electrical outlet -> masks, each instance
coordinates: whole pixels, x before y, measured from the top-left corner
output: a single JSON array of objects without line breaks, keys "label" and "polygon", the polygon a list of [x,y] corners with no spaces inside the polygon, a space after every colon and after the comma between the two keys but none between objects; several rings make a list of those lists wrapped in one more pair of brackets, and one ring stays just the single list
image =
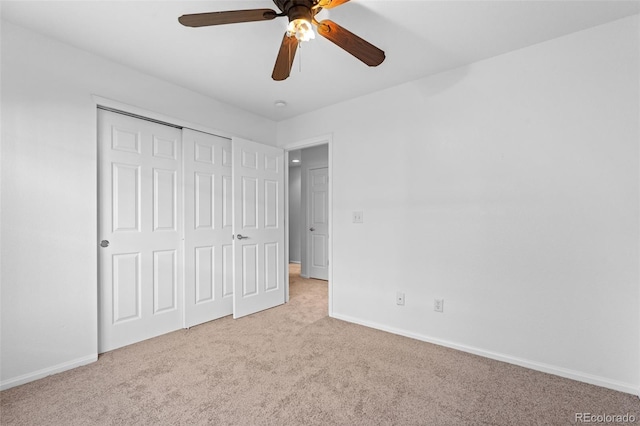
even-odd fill
[{"label": "electrical outlet", "polygon": [[405,303],[405,296],[403,292],[397,292],[396,297],[396,301],[397,305],[404,305]]},{"label": "electrical outlet", "polygon": [[355,223],[363,223],[363,212],[361,211],[354,211],[352,217],[352,222]]},{"label": "electrical outlet", "polygon": [[434,311],[442,313],[444,308],[444,299],[434,299]]}]

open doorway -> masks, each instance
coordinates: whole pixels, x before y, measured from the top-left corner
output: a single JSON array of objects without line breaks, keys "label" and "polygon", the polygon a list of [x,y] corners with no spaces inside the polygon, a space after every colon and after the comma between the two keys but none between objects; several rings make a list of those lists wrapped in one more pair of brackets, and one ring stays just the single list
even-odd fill
[{"label": "open doorway", "polygon": [[288,248],[287,252],[288,270],[293,272],[302,279],[318,279],[327,282],[329,294],[328,306],[329,316],[332,312],[331,295],[331,187],[330,181],[331,159],[331,136],[286,146],[288,167],[287,182],[287,242]]},{"label": "open doorway", "polygon": [[300,277],[328,280],[329,254],[329,205],[328,144],[319,145],[289,152],[289,262],[300,265]]}]

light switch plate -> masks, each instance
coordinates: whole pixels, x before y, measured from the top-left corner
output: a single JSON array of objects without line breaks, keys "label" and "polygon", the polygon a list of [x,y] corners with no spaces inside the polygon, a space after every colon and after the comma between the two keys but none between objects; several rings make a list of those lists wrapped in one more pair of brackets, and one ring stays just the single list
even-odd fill
[{"label": "light switch plate", "polygon": [[361,211],[354,211],[352,217],[352,219],[353,223],[363,223],[363,212]]}]

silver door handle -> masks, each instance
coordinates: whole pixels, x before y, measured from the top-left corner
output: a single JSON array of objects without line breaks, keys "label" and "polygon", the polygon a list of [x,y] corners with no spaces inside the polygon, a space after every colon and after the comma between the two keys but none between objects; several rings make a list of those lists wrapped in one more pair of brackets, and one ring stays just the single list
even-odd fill
[{"label": "silver door handle", "polygon": [[315,232],[315,228],[312,227],[308,229],[313,232],[314,230]]},{"label": "silver door handle", "polygon": [[104,248],[108,247],[110,243],[109,242],[108,240],[103,240],[100,242],[100,246]]},{"label": "silver door handle", "polygon": [[237,237],[238,240],[246,239],[250,238],[249,237],[241,235],[242,234],[238,234]]}]

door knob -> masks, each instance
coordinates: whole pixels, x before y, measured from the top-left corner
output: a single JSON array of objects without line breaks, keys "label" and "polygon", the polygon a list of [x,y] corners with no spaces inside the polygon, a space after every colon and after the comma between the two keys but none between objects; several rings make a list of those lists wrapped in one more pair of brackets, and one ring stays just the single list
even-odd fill
[{"label": "door knob", "polygon": [[314,230],[315,232],[315,228],[313,227],[309,228],[309,230],[313,232]]},{"label": "door knob", "polygon": [[241,235],[242,234],[238,234],[237,237],[238,240],[246,239],[250,238],[249,237]]},{"label": "door knob", "polygon": [[109,244],[110,244],[108,240],[103,240],[100,242],[100,246],[104,248],[109,246]]}]

